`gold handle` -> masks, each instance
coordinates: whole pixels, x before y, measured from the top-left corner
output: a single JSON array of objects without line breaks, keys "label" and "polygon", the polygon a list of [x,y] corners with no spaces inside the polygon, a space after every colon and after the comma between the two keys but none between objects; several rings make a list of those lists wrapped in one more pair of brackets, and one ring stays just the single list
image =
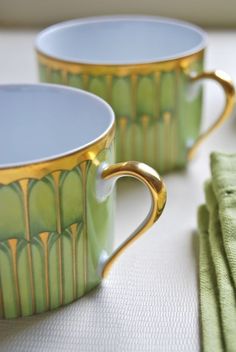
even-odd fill
[{"label": "gold handle", "polygon": [[234,104],[235,100],[235,90],[231,79],[229,75],[222,71],[219,70],[211,72],[205,72],[198,74],[195,76],[190,77],[192,83],[204,79],[210,79],[215,81],[219,83],[222,87],[224,91],[226,98],[224,109],[218,119],[204,132],[198,137],[193,146],[189,149],[188,154],[188,159],[191,160],[195,154],[198,148],[205,139],[228,118],[233,109]]},{"label": "gold handle", "polygon": [[116,179],[120,177],[126,176],[130,176],[135,178],[139,180],[147,186],[151,194],[152,200],[152,204],[149,212],[147,216],[144,220],[134,232],[120,245],[106,261],[104,266],[102,270],[102,277],[106,277],[110,269],[114,262],[126,249],[130,245],[136,240],[154,224],[160,216],[164,208],[166,201],[166,189],[164,184],[157,172],[153,169],[145,164],[133,161],[129,161],[127,162],[119,163],[108,166],[104,169],[102,173],[102,179],[107,180],[114,178]]}]

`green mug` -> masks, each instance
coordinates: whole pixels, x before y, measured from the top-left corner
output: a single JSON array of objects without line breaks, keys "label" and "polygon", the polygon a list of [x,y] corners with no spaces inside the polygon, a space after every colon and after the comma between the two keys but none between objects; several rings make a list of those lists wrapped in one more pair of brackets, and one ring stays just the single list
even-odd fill
[{"label": "green mug", "polygon": [[[36,43],[40,80],[72,86],[90,91],[106,100],[113,108],[116,115],[117,137],[116,151],[117,160],[140,160],[149,164],[161,172],[165,172],[185,166],[188,160],[192,158],[198,147],[206,137],[230,115],[234,102],[234,88],[228,75],[220,71],[210,72],[205,72],[203,60],[206,46],[206,33],[196,26],[178,20],[144,16],[109,16],[103,17],[74,20],[54,25],[41,32],[37,38]],[[202,88],[198,83],[204,79],[210,79],[219,83],[224,90],[226,97],[225,107],[222,113],[208,130],[200,134],[202,103]]]},{"label": "green mug", "polygon": [[[54,85],[0,85],[0,120],[1,124],[0,135],[0,160],[0,317],[13,318],[47,311],[69,303],[80,297],[97,285],[106,274],[116,258],[157,220],[163,211],[166,199],[165,187],[156,171],[143,163],[133,162],[114,163],[114,113],[108,104],[101,99],[87,92],[76,89]],[[113,252],[114,184],[118,178],[124,176],[132,176],[143,182],[150,191],[152,200],[151,208],[147,217],[135,232]]]}]

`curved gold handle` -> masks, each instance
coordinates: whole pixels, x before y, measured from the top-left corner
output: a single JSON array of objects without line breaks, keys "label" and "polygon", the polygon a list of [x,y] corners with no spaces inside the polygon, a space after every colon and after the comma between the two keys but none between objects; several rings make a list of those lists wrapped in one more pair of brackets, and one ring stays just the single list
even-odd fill
[{"label": "curved gold handle", "polygon": [[119,163],[108,166],[104,169],[101,175],[104,180],[108,180],[114,178],[116,179],[120,177],[126,176],[130,176],[135,178],[139,180],[145,184],[148,188],[151,194],[152,200],[152,204],[149,212],[146,218],[132,234],[120,245],[106,261],[104,266],[102,270],[102,277],[106,277],[110,269],[114,262],[126,249],[130,245],[136,240],[154,224],[160,216],[164,208],[166,201],[166,189],[164,184],[157,172],[146,164],[141,163],[133,161],[129,161],[127,162]]},{"label": "curved gold handle", "polygon": [[210,79],[215,81],[219,83],[222,87],[225,93],[226,99],[224,108],[221,114],[217,120],[204,132],[198,137],[193,146],[189,149],[188,154],[188,159],[190,160],[192,159],[201,143],[217,128],[229,117],[231,112],[232,112],[235,100],[235,90],[231,79],[229,75],[222,71],[218,70],[210,72],[203,72],[194,76],[190,76],[191,82],[195,82],[204,79]]}]

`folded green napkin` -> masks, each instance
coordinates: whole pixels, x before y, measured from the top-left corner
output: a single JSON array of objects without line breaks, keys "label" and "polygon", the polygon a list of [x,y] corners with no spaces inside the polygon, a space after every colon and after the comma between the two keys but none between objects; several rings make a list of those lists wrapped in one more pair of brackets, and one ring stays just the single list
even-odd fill
[{"label": "folded green napkin", "polygon": [[200,304],[202,336],[202,348],[204,352],[212,351],[216,352],[221,351],[236,351],[236,155],[227,155],[214,152],[211,156],[211,164],[212,180],[205,183],[205,189],[206,205],[202,205],[199,209],[198,214],[198,221],[200,244],[199,270],[200,282]]}]

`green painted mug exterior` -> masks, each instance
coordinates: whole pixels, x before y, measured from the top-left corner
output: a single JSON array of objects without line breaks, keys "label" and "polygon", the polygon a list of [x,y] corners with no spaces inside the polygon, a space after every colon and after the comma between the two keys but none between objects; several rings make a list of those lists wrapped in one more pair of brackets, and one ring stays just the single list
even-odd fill
[{"label": "green painted mug exterior", "polygon": [[[101,282],[102,278],[106,277],[116,259],[137,239],[149,229],[160,217],[166,202],[166,188],[158,173],[146,164],[135,161],[114,163],[115,125],[115,116],[109,105],[96,96],[80,90],[56,85],[21,84],[17,85],[0,85],[2,135],[1,146],[5,148],[5,154],[1,156],[0,169],[0,318],[15,318],[45,312],[67,304],[81,297]],[[115,183],[121,177],[133,177],[145,184],[151,195],[151,205],[149,213],[138,227],[126,240],[113,250]],[[90,128],[95,119],[94,128]]]},{"label": "green painted mug exterior", "polygon": [[89,148],[89,152],[84,156],[83,151],[65,158],[63,166],[57,166],[57,161],[52,161],[47,164],[39,166],[32,177],[24,177],[24,172],[31,175],[31,164],[16,177],[12,177],[12,169],[5,175],[4,171],[0,170],[0,317],[11,318],[30,315],[47,311],[71,302],[82,296],[101,281],[101,273],[99,273],[99,263],[104,250],[107,254],[111,253],[113,238],[113,204],[114,193],[108,196],[106,200],[99,202],[95,194],[97,169],[102,162],[110,163],[114,161],[113,138],[107,137]]},{"label": "green painted mug exterior", "polygon": [[116,127],[117,131],[116,146],[116,160],[140,160],[150,165],[162,173],[184,167],[187,162],[187,152],[199,135],[202,109],[202,88],[200,87],[190,99],[188,93],[191,85],[189,73],[193,72],[197,74],[203,72],[203,63],[204,49],[190,56],[164,62],[139,65],[129,65],[123,66],[117,65],[86,65],[61,61],[38,53],[39,75],[41,81],[67,85],[87,90],[105,99],[112,107],[116,115]]}]

